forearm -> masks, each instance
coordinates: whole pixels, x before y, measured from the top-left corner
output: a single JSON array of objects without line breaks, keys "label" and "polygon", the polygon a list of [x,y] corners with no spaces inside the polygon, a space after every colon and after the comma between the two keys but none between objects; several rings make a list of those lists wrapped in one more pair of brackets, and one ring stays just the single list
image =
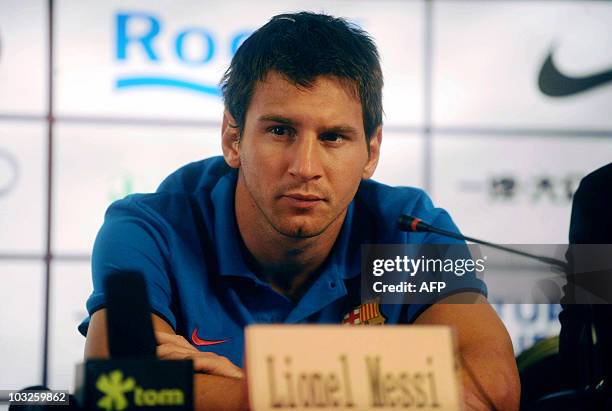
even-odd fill
[{"label": "forearm", "polygon": [[461,376],[463,388],[463,397],[465,409],[469,411],[474,410],[486,410],[515,411],[519,410],[520,384],[517,371],[514,362],[503,360],[511,355],[502,347],[485,350],[480,347],[476,346],[472,348],[464,347],[461,351]]},{"label": "forearm", "polygon": [[[461,293],[450,297],[430,307],[417,318],[414,324],[431,325],[444,325],[452,327],[455,331],[462,372],[465,409],[470,410],[486,410],[515,411],[519,409],[520,393],[520,382],[510,338],[502,322],[483,296],[466,293]],[[462,301],[473,301],[473,304],[453,304]]]},{"label": "forearm", "polygon": [[199,411],[203,410],[207,411],[211,410],[216,411],[237,411],[248,410],[248,402],[246,384],[245,380],[198,373],[194,374],[194,400],[195,410]]}]

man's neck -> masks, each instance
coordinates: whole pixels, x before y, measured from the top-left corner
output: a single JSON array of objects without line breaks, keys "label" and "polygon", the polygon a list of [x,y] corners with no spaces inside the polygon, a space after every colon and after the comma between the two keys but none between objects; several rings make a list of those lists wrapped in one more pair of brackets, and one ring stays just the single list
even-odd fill
[{"label": "man's neck", "polygon": [[[307,238],[292,237],[281,234],[270,225],[254,203],[246,188],[238,182],[235,197],[235,212],[238,228],[243,241],[249,254],[249,265],[261,279],[270,283],[272,287],[294,301],[298,301],[316,278],[319,270],[329,255],[341,229],[346,214],[346,210],[319,235]],[[255,212],[257,217],[253,218]]]}]

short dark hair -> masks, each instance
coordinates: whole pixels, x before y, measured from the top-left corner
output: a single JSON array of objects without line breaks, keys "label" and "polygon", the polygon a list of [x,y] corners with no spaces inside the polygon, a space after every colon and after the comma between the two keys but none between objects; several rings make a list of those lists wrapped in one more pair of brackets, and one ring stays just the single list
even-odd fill
[{"label": "short dark hair", "polygon": [[238,126],[242,131],[246,118],[246,113],[257,82],[263,80],[269,71],[276,71],[282,74],[290,81],[300,87],[311,87],[317,76],[330,75],[346,81],[353,87],[361,102],[364,128],[367,141],[371,139],[377,127],[383,123],[382,95],[383,79],[377,48],[369,35],[358,27],[341,18],[308,12],[277,15],[247,38],[235,54],[221,82],[225,107],[234,118]]}]

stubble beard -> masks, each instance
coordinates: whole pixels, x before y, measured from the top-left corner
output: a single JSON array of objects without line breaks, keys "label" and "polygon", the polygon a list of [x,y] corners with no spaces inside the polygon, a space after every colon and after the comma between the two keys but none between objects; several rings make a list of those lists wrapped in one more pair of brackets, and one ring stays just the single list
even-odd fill
[{"label": "stubble beard", "polygon": [[284,229],[281,225],[276,223],[273,219],[260,204],[256,199],[245,175],[240,170],[245,187],[253,204],[255,205],[259,212],[265,219],[268,225],[279,234],[289,239],[300,240],[310,239],[321,236],[345,211],[346,209],[341,210],[318,230],[306,230],[303,224],[291,229]]}]

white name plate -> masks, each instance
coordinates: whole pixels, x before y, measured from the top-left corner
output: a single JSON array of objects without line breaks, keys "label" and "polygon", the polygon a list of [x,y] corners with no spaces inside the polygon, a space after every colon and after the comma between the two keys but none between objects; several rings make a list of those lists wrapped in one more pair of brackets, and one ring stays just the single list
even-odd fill
[{"label": "white name plate", "polygon": [[245,362],[248,381],[250,406],[253,411],[292,409],[341,410],[389,410],[410,409],[444,411],[461,409],[459,393],[459,376],[454,355],[454,335],[449,327],[439,326],[401,326],[367,327],[324,325],[255,325],[247,327],[245,337]]}]

